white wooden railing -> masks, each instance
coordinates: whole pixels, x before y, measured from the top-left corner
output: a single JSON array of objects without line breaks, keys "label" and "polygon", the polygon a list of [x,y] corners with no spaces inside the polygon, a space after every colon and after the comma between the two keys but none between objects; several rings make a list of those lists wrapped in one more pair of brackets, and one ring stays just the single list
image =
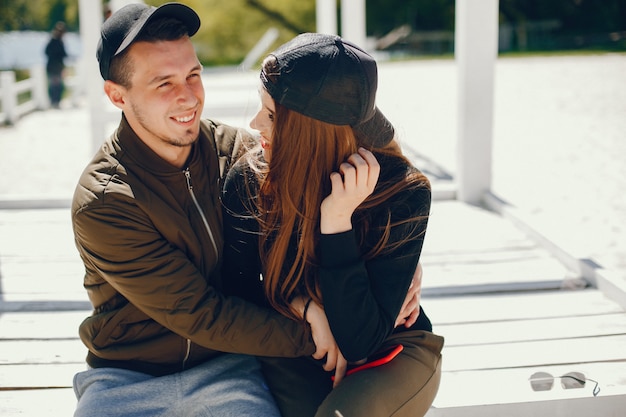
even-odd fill
[{"label": "white wooden railing", "polygon": [[[36,110],[43,110],[50,107],[50,103],[47,90],[47,76],[44,66],[33,66],[29,71],[30,77],[23,80],[17,81],[16,76],[14,71],[0,71],[0,123],[15,124],[22,116]],[[76,76],[69,76],[64,79],[65,88],[71,90],[72,100],[75,101],[79,92],[78,84]],[[30,93],[27,99],[21,102],[18,97],[25,93]]]}]

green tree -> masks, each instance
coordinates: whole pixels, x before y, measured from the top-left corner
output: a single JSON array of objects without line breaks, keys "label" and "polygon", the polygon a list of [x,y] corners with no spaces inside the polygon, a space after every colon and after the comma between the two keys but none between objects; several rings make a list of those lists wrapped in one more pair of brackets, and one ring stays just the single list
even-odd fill
[{"label": "green tree", "polygon": [[[271,26],[279,29],[280,35],[275,46],[288,40],[300,31],[315,31],[315,0],[178,0],[195,9],[202,19],[202,27],[194,39],[202,62],[206,65],[238,64]],[[518,25],[526,21],[557,20],[561,23],[560,36],[583,34],[621,33],[626,31],[626,0],[499,0],[501,22]],[[437,30],[454,31],[455,2],[468,0],[366,0],[366,28],[369,36],[382,36],[403,25],[409,25],[414,31]],[[49,31],[58,20],[64,20],[70,31],[78,31],[78,0],[0,0],[0,31],[25,30]],[[148,4],[159,5],[172,0],[146,0]],[[341,0],[336,0],[339,9]]]},{"label": "green tree", "polygon": [[382,36],[396,28],[405,25],[409,25],[412,29],[417,31],[440,30],[454,30],[454,22],[455,0],[368,0],[366,6],[367,31],[369,36]]},{"label": "green tree", "polygon": [[[269,28],[274,27],[278,29],[280,34],[275,46],[284,42],[296,35],[291,27],[286,27],[285,21],[294,24],[304,31],[315,31],[315,0],[256,0],[252,3],[248,0],[180,0],[180,2],[193,8],[200,16],[202,24],[198,34],[194,36],[194,42],[201,60],[206,65],[234,65],[240,63],[246,55]],[[147,3],[154,5],[160,5],[167,2],[166,0],[152,0]]]},{"label": "green tree", "polygon": [[57,21],[63,21],[67,24],[68,29],[74,31],[78,30],[78,0],[0,0],[0,31],[17,31],[26,30],[47,31],[51,29]]}]

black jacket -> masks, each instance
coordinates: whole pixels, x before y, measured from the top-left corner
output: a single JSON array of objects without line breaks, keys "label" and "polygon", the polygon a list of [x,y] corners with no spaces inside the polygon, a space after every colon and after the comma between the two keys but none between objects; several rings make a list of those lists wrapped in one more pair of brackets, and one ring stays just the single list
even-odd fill
[{"label": "black jacket", "polygon": [[[321,235],[319,245],[319,277],[326,313],[334,336],[343,354],[348,361],[356,361],[369,356],[380,348],[385,339],[394,332],[404,331],[404,327],[394,328],[395,321],[405,298],[422,250],[431,200],[430,186],[427,181],[395,195],[384,204],[367,211],[370,227],[363,236],[356,236],[360,224],[355,224],[353,230],[341,234]],[[230,278],[225,291],[238,295],[260,304],[267,305],[259,277],[261,266],[258,251],[258,222],[249,215],[247,201],[251,182],[255,177],[248,172],[245,163],[240,162],[228,173],[223,191],[225,239],[224,267]],[[386,224],[390,213],[392,225],[417,216],[423,217],[422,221],[406,223],[392,228],[388,244],[392,245],[409,237],[407,242],[390,252],[384,253],[369,261],[363,260],[363,254],[379,241],[380,231],[377,227]],[[386,180],[402,181],[407,172],[416,169],[405,165],[396,169],[389,169],[384,158],[377,155],[381,168],[379,183]],[[432,326],[426,314],[422,309],[418,320],[411,329],[432,331]]]}]

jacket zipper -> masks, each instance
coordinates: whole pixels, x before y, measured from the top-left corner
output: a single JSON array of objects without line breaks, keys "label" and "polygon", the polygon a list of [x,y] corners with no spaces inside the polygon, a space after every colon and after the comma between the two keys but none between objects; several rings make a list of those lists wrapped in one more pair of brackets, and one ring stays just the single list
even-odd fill
[{"label": "jacket zipper", "polygon": [[188,168],[183,171],[186,178],[188,191],[201,217],[212,243],[215,252],[216,260],[219,256],[219,254],[216,242],[208,222],[205,215],[201,208],[193,191],[193,188],[191,180],[191,175]]},{"label": "jacket zipper", "polygon": [[[200,215],[209,236],[215,252],[216,260],[219,256],[219,254],[216,242],[211,229],[209,225],[208,221],[202,210],[200,205],[194,193],[189,168],[187,168],[183,171],[186,178],[187,186],[190,195],[193,201],[196,208]],[[186,369],[186,363],[190,356],[192,342],[190,339],[186,339],[187,341],[187,351],[182,363],[183,369]]]},{"label": "jacket zipper", "polygon": [[185,370],[186,368],[186,364],[190,356],[191,350],[191,346],[192,342],[190,339],[186,339],[187,345],[186,354],[182,362],[182,369]]}]

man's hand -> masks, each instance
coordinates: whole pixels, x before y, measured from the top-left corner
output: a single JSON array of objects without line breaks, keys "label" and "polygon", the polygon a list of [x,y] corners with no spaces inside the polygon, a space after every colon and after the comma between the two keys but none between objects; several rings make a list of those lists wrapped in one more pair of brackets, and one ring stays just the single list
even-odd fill
[{"label": "man's hand", "polygon": [[313,301],[311,301],[305,318],[310,325],[314,342],[315,342],[317,350],[312,356],[316,359],[322,359],[326,356],[326,361],[324,368],[327,372],[335,369],[340,352],[330,328],[328,321],[323,308]]},{"label": "man's hand", "polygon": [[403,325],[407,328],[410,328],[416,322],[420,312],[421,283],[422,281],[422,268],[420,263],[418,263],[410,286],[400,312],[396,320],[394,328]]},{"label": "man's hand", "polygon": [[[310,301],[306,314],[305,320],[310,324],[313,340],[316,346],[316,351],[312,356],[316,359],[320,359],[327,358],[323,368],[327,371],[335,370],[335,377],[333,387],[337,385],[344,378],[347,368],[347,362],[340,351],[335,340],[330,328],[327,317],[323,308],[313,301]],[[298,296],[291,304],[301,315],[304,313],[304,300]]]}]

